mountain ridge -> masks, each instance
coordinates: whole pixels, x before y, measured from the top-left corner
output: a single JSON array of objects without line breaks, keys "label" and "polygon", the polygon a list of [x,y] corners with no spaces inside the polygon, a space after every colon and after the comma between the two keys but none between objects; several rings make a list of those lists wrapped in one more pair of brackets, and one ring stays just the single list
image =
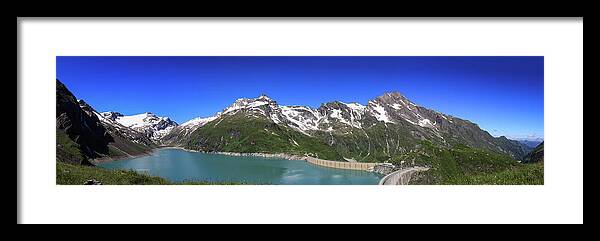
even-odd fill
[{"label": "mountain ridge", "polygon": [[[274,123],[297,131],[309,137],[316,137],[332,146],[336,143],[344,143],[349,139],[356,139],[360,137],[348,135],[363,135],[366,139],[370,138],[367,129],[376,128],[377,125],[384,124],[381,128],[389,130],[400,129],[389,133],[393,133],[398,137],[393,140],[395,144],[390,144],[391,139],[384,139],[387,156],[392,154],[391,148],[401,152],[413,148],[408,145],[400,145],[400,141],[407,141],[414,143],[418,140],[429,139],[435,139],[434,142],[446,146],[458,143],[462,143],[473,146],[507,154],[516,159],[521,159],[528,151],[527,147],[516,142],[494,137],[473,122],[425,108],[416,104],[409,100],[399,92],[395,91],[378,96],[364,105],[357,102],[344,103],[336,100],[321,104],[318,108],[312,108],[308,106],[296,105],[279,106],[275,100],[263,94],[255,98],[239,98],[232,104],[211,117],[194,118],[202,120],[198,125],[190,124],[173,128],[172,132],[166,135],[165,144],[179,144],[184,146],[190,141],[185,138],[195,138],[190,135],[210,122],[220,121],[223,117],[230,116],[240,113],[247,116],[267,119]],[[357,147],[369,155],[371,143],[366,143],[366,147]],[[198,146],[186,146],[192,149],[198,149],[206,151],[220,151],[210,148],[205,150]],[[348,149],[346,142],[346,147],[338,147],[344,149]],[[379,146],[385,145],[380,141]]]},{"label": "mountain ridge", "polygon": [[[158,146],[177,146],[199,151],[256,152],[272,153],[277,152],[301,155],[309,155],[321,158],[344,161],[351,159],[361,162],[382,162],[389,161],[395,156],[402,155],[418,148],[420,142],[426,140],[437,146],[446,148],[462,144],[507,155],[521,161],[530,150],[524,144],[502,137],[494,137],[473,122],[432,110],[416,104],[397,91],[392,91],[376,97],[368,101],[366,105],[356,102],[344,102],[336,100],[324,103],[316,108],[299,105],[279,105],[277,101],[264,94],[254,98],[238,98],[233,103],[212,116],[194,118],[180,125],[168,117],[158,116],[150,112],[127,116],[115,111],[98,113],[83,100],[76,100],[72,92],[68,102],[74,102],[86,116],[81,125],[98,125],[96,132],[108,135],[101,138],[103,150],[94,154],[88,153],[87,157],[92,159],[109,155],[107,148],[114,152],[126,155],[145,153]],[[60,92],[69,91],[57,80],[57,95],[57,101]],[[70,137],[79,142],[83,150],[87,150],[85,139]],[[57,111],[57,123],[60,118]]]},{"label": "mountain ridge", "polygon": [[56,142],[57,160],[73,164],[86,165],[93,165],[93,160],[101,158],[127,157],[149,153],[156,145],[150,140],[143,135],[126,127],[107,122],[102,116],[83,100],[75,98],[75,96],[64,84],[57,79],[56,82],[56,123],[57,143]]}]

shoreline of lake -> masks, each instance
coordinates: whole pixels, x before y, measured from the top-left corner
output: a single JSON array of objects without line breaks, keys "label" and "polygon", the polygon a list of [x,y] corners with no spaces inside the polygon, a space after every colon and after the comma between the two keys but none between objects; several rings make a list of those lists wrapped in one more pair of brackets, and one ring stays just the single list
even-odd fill
[{"label": "shoreline of lake", "polygon": [[119,160],[124,159],[131,159],[151,155],[155,152],[159,150],[166,149],[173,149],[182,150],[188,152],[210,154],[216,154],[232,156],[248,156],[268,158],[278,158],[287,160],[302,161],[307,161],[307,157],[283,153],[247,153],[227,152],[209,151],[211,152],[188,149],[178,146],[161,146],[151,150],[149,153],[145,153],[136,155],[121,156],[115,157],[102,157],[89,160],[95,165]]},{"label": "shoreline of lake", "polygon": [[133,155],[120,156],[112,157],[109,156],[91,159],[89,160],[92,164],[96,166],[100,164],[107,163],[123,159],[129,159],[152,155],[156,150],[161,149],[159,148],[154,148],[156,149],[152,149],[147,153],[145,153]]},{"label": "shoreline of lake", "polygon": [[[372,172],[375,165],[380,163],[363,163],[346,161],[346,162],[321,159],[309,156],[303,156],[284,153],[249,153],[227,152],[209,151],[211,152],[187,149],[180,146],[161,146],[154,149],[149,153],[128,157],[128,159],[151,155],[157,150],[166,149],[174,149],[188,152],[197,153],[212,154],[232,156],[237,156],[258,157],[268,159],[280,159],[294,161],[304,161],[316,165],[324,167],[349,170],[356,170]],[[108,163],[119,159],[123,159],[123,156],[118,158],[108,158],[98,161],[94,164]]]},{"label": "shoreline of lake", "polygon": [[237,182],[248,184],[298,184],[302,185],[321,184],[340,184],[344,185],[361,184],[376,185],[382,176],[371,172],[356,172],[339,168],[328,168],[305,161],[290,160],[282,158],[298,158],[298,156],[289,155],[267,154],[262,153],[256,154],[245,153],[241,154],[235,153],[224,153],[209,152],[203,154],[217,154],[215,155],[196,155],[192,153],[204,153],[199,151],[186,150],[180,147],[164,147],[155,149],[156,154],[138,158],[122,160],[100,164],[99,168],[112,169],[130,169],[147,173],[149,175],[158,176],[171,181],[194,180]]},{"label": "shoreline of lake", "polygon": [[200,151],[188,149],[178,146],[169,146],[167,147],[162,147],[157,149],[177,149],[195,153],[216,154],[232,156],[250,156],[254,157],[273,158],[278,158],[287,160],[302,161],[307,161],[308,156],[302,156],[290,154],[282,153],[245,153],[233,152],[229,152],[209,151],[211,152],[204,151]]}]

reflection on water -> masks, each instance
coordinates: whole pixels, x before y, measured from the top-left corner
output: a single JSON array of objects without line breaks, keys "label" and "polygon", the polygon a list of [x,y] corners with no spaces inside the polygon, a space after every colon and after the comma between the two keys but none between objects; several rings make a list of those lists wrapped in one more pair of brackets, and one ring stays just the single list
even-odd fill
[{"label": "reflection on water", "polygon": [[380,178],[378,174],[362,171],[337,169],[322,167],[302,161],[296,161],[280,159],[245,156],[233,156],[192,152],[176,149],[162,149],[157,151],[152,155],[100,164],[100,167],[112,169],[130,169],[149,174],[163,177],[172,181],[192,180],[242,182],[252,184],[377,184]]}]

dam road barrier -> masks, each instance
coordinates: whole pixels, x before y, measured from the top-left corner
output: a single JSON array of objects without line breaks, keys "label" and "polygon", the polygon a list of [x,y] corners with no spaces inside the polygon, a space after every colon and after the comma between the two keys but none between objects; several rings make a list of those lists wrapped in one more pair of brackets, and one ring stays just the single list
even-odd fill
[{"label": "dam road barrier", "polygon": [[390,172],[394,169],[394,165],[387,163],[369,163],[349,162],[345,162],[325,160],[312,157],[306,157],[306,161],[313,164],[326,167],[342,169],[354,170],[371,171],[383,174],[386,174]]}]

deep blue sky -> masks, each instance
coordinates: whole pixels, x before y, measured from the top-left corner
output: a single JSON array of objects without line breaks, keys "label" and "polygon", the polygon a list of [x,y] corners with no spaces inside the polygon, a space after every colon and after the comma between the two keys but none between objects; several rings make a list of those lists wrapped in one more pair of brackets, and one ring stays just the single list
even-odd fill
[{"label": "deep blue sky", "polygon": [[225,108],[239,97],[253,98],[265,93],[282,105],[306,105],[317,108],[322,103],[337,100],[366,104],[369,100],[390,91],[398,91],[417,104],[448,114],[473,121],[495,136],[502,135],[513,137],[532,135],[543,136],[543,57],[70,57],[58,56],[57,61],[57,77],[80,99],[84,99],[99,111],[117,111],[127,115],[149,112],[162,116],[168,116],[180,123],[199,116],[210,116]]}]

